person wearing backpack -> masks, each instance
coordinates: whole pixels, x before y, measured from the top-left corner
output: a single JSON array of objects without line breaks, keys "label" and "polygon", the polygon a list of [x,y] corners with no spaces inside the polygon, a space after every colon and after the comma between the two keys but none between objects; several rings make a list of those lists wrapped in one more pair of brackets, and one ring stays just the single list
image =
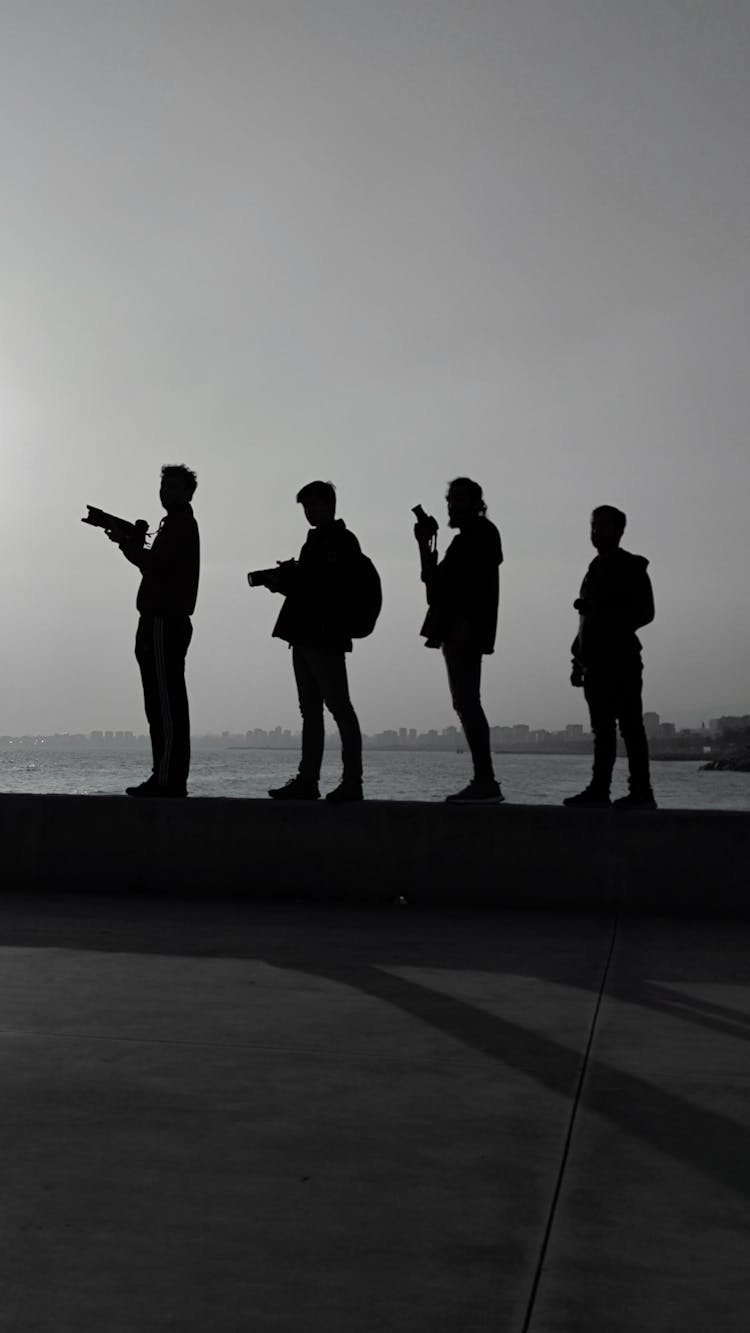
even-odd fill
[{"label": "person wearing backpack", "polygon": [[319,779],[324,749],[324,705],[331,712],[340,734],[343,772],[339,785],[325,796],[331,803],[362,800],[362,741],[358,719],[350,698],[345,655],[353,649],[352,636],[361,637],[371,632],[381,606],[380,583],[373,565],[362,552],[357,538],[336,515],[336,492],[332,483],[316,480],[304,486],[296,497],[311,528],[297,561],[284,562],[274,571],[264,571],[264,585],[286,597],[272,634],[290,644],[302,722],[302,750],[298,773],[283,786],[268,790],[274,800],[315,800],[319,798]]},{"label": "person wearing backpack", "polygon": [[420,550],[422,579],[426,586],[428,610],[421,632],[427,647],[441,649],[444,657],[453,704],[461,722],[472,757],[474,773],[470,784],[445,799],[453,803],[498,803],[504,800],[493,769],[489,726],[480,699],[482,656],[494,652],[499,600],[499,567],[504,557],[498,528],[488,519],[481,486],[470,478],[458,477],[449,484],[447,498],[449,526],[458,532],[439,561],[436,546],[437,522],[418,508],[414,533]]}]

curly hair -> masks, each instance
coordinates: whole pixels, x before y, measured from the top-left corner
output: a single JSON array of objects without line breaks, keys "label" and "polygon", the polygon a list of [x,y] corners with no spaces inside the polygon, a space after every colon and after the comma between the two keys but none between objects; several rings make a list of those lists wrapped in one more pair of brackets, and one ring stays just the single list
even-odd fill
[{"label": "curly hair", "polygon": [[178,477],[182,479],[188,494],[188,498],[192,498],[197,486],[197,477],[196,473],[183,464],[173,464],[169,465],[164,465],[161,470],[162,479],[166,476]]}]

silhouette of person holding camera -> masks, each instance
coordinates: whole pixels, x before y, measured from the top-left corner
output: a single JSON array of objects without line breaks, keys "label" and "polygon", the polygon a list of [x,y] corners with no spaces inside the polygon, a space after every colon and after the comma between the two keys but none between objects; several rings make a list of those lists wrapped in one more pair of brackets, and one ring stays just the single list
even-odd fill
[{"label": "silhouette of person holding camera", "polygon": [[467,786],[446,798],[450,802],[499,802],[504,799],[494,773],[491,753],[489,726],[480,699],[482,656],[494,652],[499,600],[499,567],[504,557],[498,528],[486,517],[486,506],[480,484],[461,476],[450,483],[447,493],[448,523],[457,533],[439,561],[436,545],[437,523],[418,508],[414,533],[419,546],[422,579],[426,586],[428,610],[421,632],[427,647],[442,649],[454,708],[459,717],[473,761],[474,776]]},{"label": "silhouette of person holding camera", "polygon": [[183,465],[167,465],[161,472],[160,500],[166,512],[149,550],[137,536],[118,537],[116,532],[110,534],[128,560],[142,572],[136,605],[140,615],[136,636],[135,651],[141,675],[152,749],[153,767],[151,776],[139,785],[125,788],[130,797],[185,797],[190,760],[190,723],[185,678],[186,653],[192,636],[191,616],[195,608],[199,577],[199,534],[191,503],[197,483],[196,474]]},{"label": "silhouette of person holding camera", "polygon": [[623,550],[620,545],[626,524],[626,515],[611,505],[601,505],[591,515],[591,540],[597,552],[587,571],[574,607],[579,613],[579,629],[572,646],[571,684],[584,690],[594,738],[594,753],[592,779],[586,789],[562,802],[569,808],[610,806],[610,786],[616,758],[618,725],[626,748],[629,770],[629,794],[613,802],[617,810],[651,810],[656,808],[650,777],[648,744],[642,717],[642,650],[636,631],[654,620],[654,598],[646,558]]},{"label": "silhouette of person holding camera", "polygon": [[351,631],[358,595],[356,572],[363,558],[358,539],[336,515],[336,492],[333,483],[317,480],[305,485],[296,496],[311,529],[296,561],[283,562],[274,571],[262,571],[265,586],[286,596],[272,634],[290,644],[302,722],[301,757],[297,774],[281,787],[268,790],[274,800],[316,800],[320,797],[319,780],[325,744],[324,705],[331,712],[340,734],[343,773],[339,785],[325,796],[328,802],[362,801],[362,742],[359,722],[350,698],[345,654],[353,649]]}]

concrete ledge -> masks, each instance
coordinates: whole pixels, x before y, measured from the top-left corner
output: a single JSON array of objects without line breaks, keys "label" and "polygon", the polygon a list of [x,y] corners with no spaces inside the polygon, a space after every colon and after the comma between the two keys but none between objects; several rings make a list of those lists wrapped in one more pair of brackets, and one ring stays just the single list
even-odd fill
[{"label": "concrete ledge", "polygon": [[253,897],[344,898],[353,901],[391,900],[402,894],[411,902],[466,904],[479,902],[514,907],[750,915],[750,812],[665,811],[624,814],[517,805],[452,807],[434,803],[369,802],[345,807],[255,800],[192,798],[185,801],[136,801],[118,797],[0,795],[0,833],[3,850],[3,881],[6,886],[44,886],[106,891],[226,893]]}]

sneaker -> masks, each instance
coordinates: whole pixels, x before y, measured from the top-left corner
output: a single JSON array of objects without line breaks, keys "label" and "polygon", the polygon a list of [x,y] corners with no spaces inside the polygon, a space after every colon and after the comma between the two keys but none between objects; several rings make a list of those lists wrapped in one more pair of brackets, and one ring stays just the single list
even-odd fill
[{"label": "sneaker", "polygon": [[318,784],[297,774],[281,787],[268,790],[268,795],[275,800],[317,800],[320,796]]},{"label": "sneaker", "polygon": [[562,804],[568,808],[609,808],[611,804],[609,795],[594,788],[588,787],[579,793],[563,800]]},{"label": "sneaker", "polygon": [[357,801],[363,800],[363,790],[361,782],[349,780],[343,780],[340,784],[326,795],[326,802],[339,803]]},{"label": "sneaker", "polygon": [[614,801],[613,804],[615,810],[623,811],[634,810],[656,810],[658,807],[652,791],[641,793],[631,793]]},{"label": "sneaker", "polygon": [[490,803],[497,804],[505,801],[499,783],[494,780],[483,780],[473,779],[468,785],[458,792],[450,795],[445,798],[448,803]]},{"label": "sneaker", "polygon": [[158,784],[153,775],[140,784],[130,786],[125,788],[125,793],[129,796],[133,796],[140,797],[155,794]]},{"label": "sneaker", "polygon": [[138,798],[187,798],[187,789],[157,784],[152,778],[139,785],[126,788],[126,794],[131,797]]}]

